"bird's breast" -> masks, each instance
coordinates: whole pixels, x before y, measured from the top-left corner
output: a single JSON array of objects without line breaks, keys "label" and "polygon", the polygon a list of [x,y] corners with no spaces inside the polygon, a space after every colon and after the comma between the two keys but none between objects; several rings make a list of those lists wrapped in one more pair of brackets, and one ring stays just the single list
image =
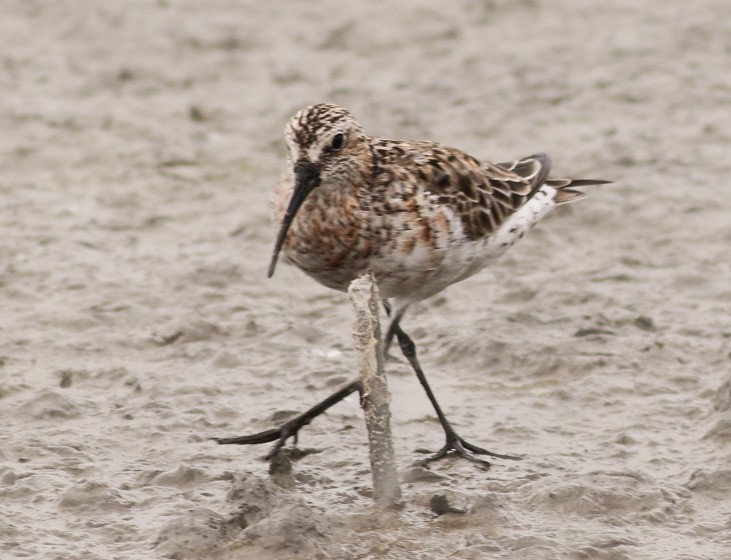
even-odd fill
[{"label": "bird's breast", "polygon": [[[363,231],[363,213],[356,197],[346,192],[313,192],[299,210],[292,223],[284,243],[283,250],[285,261],[293,264],[324,285],[333,289],[346,290],[349,282],[364,272],[368,266],[368,260],[375,245]],[[280,225],[286,211],[287,200],[282,204],[275,203],[275,221]]]}]

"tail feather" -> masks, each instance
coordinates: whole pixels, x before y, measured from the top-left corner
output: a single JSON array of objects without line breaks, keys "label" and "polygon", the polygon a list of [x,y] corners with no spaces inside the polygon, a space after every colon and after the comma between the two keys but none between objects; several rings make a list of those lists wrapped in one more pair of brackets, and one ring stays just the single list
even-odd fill
[{"label": "tail feather", "polygon": [[556,205],[559,205],[576,201],[585,198],[586,194],[582,192],[569,189],[561,189],[556,191],[556,194],[553,200]]},{"label": "tail feather", "polygon": [[499,166],[513,172],[531,182],[532,190],[526,197],[531,198],[544,184],[557,189],[557,193],[554,202],[560,204],[576,201],[586,196],[583,192],[574,190],[568,187],[583,187],[611,183],[611,181],[596,179],[549,179],[548,174],[551,167],[551,159],[546,153],[538,153],[513,162],[496,164]]},{"label": "tail feather", "polygon": [[553,200],[556,205],[574,202],[587,196],[582,191],[574,190],[574,187],[581,187],[608,184],[613,181],[597,179],[559,179],[547,178],[551,167],[551,159],[546,153],[538,153],[513,162],[501,163],[497,165],[520,176],[528,181],[532,187],[531,191],[522,197],[523,202],[530,199],[544,184],[555,188],[557,192]]},{"label": "tail feather", "polygon": [[581,187],[613,183],[612,181],[595,179],[549,179],[544,182],[548,185],[558,189],[566,187]]},{"label": "tail feather", "polygon": [[581,187],[606,184],[612,183],[612,181],[595,179],[547,179],[545,184],[558,190],[554,198],[555,205],[558,205],[573,202],[581,199],[586,196],[584,192],[575,190],[572,187]]}]

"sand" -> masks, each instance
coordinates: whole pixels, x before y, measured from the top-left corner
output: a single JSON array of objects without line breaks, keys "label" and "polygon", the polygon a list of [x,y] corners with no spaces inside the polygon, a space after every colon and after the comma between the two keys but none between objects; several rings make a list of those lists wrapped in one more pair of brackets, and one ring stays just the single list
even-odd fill
[{"label": "sand", "polygon": [[[66,559],[430,558],[731,559],[731,228],[729,104],[731,97],[731,5],[726,0],[586,2],[582,0],[344,2],[4,0],[0,13],[2,106],[0,114],[0,557]],[[411,309],[403,325],[418,343],[422,364],[450,419],[465,438],[499,452],[524,455],[522,462],[496,460],[488,472],[460,460],[445,460],[427,470],[412,466],[422,449],[438,450],[443,434],[404,359],[388,361],[395,447],[405,504],[402,512],[385,514],[372,509],[366,432],[355,396],[303,430],[298,447],[309,452],[272,478],[261,447],[218,446],[208,438],[261,431],[329,394],[358,371],[350,332],[354,315],[345,295],[326,290],[292,267],[280,266],[272,281],[265,277],[275,234],[269,222],[270,192],[284,162],[282,128],[293,111],[320,100],[343,104],[375,135],[441,141],[497,162],[547,150],[558,173],[617,181],[545,220],[498,265]]]}]

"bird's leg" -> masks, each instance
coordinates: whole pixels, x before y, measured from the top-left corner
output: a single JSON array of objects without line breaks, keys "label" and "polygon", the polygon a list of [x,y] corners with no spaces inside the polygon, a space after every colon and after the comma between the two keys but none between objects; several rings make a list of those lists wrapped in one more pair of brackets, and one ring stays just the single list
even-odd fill
[{"label": "bird's leg", "polygon": [[436,454],[424,460],[426,464],[440,459],[451,453],[455,454],[479,465],[486,467],[490,466],[489,462],[476,456],[485,455],[502,459],[519,460],[521,457],[495,453],[469,443],[459,436],[446,418],[429,385],[425,375],[417,359],[416,347],[413,341],[401,328],[399,324],[400,317],[392,323],[394,333],[398,340],[402,352],[414,370],[430,401],[444,430],[446,438],[446,443]]},{"label": "bird's leg", "polygon": [[[275,444],[266,456],[267,461],[273,459],[280,451],[291,436],[297,444],[298,433],[300,429],[307,425],[315,418],[357,390],[362,395],[363,390],[360,378],[353,381],[306,411],[288,420],[278,427],[267,430],[250,435],[224,438],[211,438],[220,444],[254,445],[275,442]],[[398,319],[391,322],[388,334],[389,345],[394,335],[393,325],[398,323]],[[387,314],[391,316],[391,306],[385,299],[383,304]],[[397,310],[396,317],[400,318],[406,310],[405,306]]]},{"label": "bird's leg", "polygon": [[387,316],[391,319],[384,338],[383,351],[383,355],[387,356],[395,334],[396,329],[408,306],[398,307],[392,315],[392,306],[388,300],[383,300],[383,306],[386,312]]},{"label": "bird's leg", "polygon": [[409,306],[407,304],[402,307],[397,307],[394,311],[390,301],[383,299],[383,307],[386,311],[386,315],[391,319],[386,330],[386,336],[383,337],[383,355],[387,357],[389,348],[391,348],[391,343],[393,342],[393,338],[396,333],[396,329]]},{"label": "bird's leg", "polygon": [[362,393],[362,382],[358,379],[353,381],[306,411],[288,420],[278,427],[247,436],[224,438],[212,438],[220,444],[237,444],[242,445],[267,443],[277,441],[266,457],[267,461],[276,456],[289,438],[293,437],[296,445],[299,430],[310,423],[313,419],[321,414],[331,407],[344,399],[355,391]]}]

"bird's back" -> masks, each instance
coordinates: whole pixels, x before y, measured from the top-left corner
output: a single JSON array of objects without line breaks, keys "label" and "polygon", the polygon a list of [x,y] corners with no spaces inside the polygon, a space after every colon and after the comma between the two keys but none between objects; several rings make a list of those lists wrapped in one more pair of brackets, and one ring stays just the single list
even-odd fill
[{"label": "bird's back", "polygon": [[379,280],[382,295],[404,300],[420,300],[431,296],[448,286],[472,275],[493,262],[558,204],[579,199],[583,194],[569,189],[574,183],[570,180],[551,181],[547,179],[551,163],[546,154],[538,154],[507,164],[493,164],[481,161],[459,150],[428,142],[404,142],[374,139],[376,162],[374,187],[370,195],[374,227],[382,232],[382,250],[371,257],[371,267]]}]

